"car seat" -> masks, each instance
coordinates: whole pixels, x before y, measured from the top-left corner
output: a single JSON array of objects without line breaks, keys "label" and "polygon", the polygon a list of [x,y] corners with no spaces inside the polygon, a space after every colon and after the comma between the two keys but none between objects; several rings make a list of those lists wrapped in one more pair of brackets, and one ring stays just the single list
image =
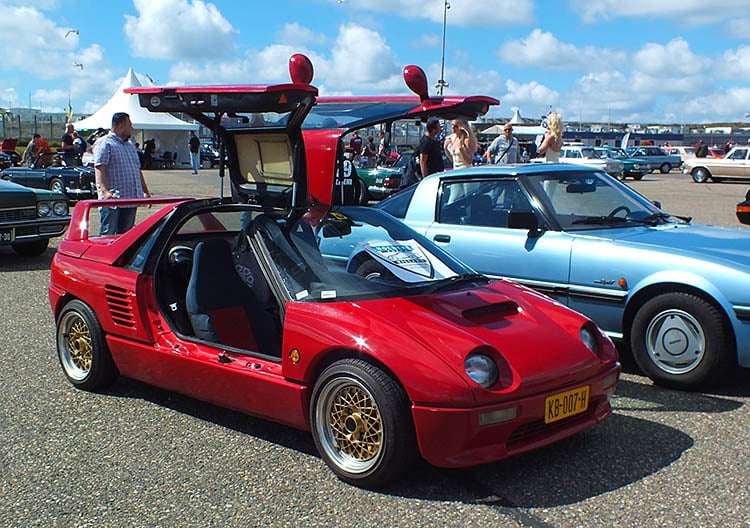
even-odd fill
[{"label": "car seat", "polygon": [[[270,356],[280,357],[281,332],[279,326],[278,318],[259,301],[255,292],[245,284],[236,271],[234,258],[229,243],[222,239],[211,239],[200,242],[196,247],[192,271],[186,295],[186,306],[195,335],[200,339],[246,350],[254,350]],[[265,284],[265,278],[260,274],[255,278]]]}]

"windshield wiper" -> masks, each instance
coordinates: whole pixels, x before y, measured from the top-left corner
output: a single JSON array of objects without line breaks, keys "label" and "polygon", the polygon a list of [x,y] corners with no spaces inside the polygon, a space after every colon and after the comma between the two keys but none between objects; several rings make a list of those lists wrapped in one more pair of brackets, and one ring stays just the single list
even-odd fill
[{"label": "windshield wiper", "polygon": [[621,217],[609,216],[591,216],[572,221],[571,224],[576,225],[576,224],[595,225],[602,225],[621,224],[630,221],[630,219]]},{"label": "windshield wiper", "polygon": [[476,282],[483,282],[485,283],[490,282],[490,278],[482,274],[476,273],[466,273],[445,278],[437,281],[429,286],[427,293],[433,293],[444,287],[451,286],[467,281]]}]

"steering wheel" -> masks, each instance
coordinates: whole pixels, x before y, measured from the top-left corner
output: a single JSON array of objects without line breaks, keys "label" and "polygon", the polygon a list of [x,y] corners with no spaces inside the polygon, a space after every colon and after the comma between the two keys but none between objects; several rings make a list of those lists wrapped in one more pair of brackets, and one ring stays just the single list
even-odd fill
[{"label": "steering wheel", "polygon": [[622,205],[617,207],[610,212],[607,216],[607,218],[611,218],[615,217],[616,214],[622,211],[625,211],[625,217],[627,217],[631,212],[631,210],[626,206]]},{"label": "steering wheel", "polygon": [[176,267],[185,264],[191,264],[193,260],[193,248],[182,245],[171,247],[168,254],[168,261],[171,267]]}]

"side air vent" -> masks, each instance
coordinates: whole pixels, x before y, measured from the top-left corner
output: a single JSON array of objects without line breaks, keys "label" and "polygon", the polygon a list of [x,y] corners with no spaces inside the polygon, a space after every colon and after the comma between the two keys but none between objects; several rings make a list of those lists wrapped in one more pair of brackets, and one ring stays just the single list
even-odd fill
[{"label": "side air vent", "polygon": [[135,327],[135,321],[134,312],[132,304],[132,296],[127,290],[115,286],[105,285],[105,294],[108,306],[112,319],[115,324],[131,328]]}]

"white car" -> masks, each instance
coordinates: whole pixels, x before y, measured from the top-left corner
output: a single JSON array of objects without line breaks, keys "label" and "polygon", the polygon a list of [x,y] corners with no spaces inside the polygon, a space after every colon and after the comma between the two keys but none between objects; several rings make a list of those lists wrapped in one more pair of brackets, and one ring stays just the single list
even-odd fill
[{"label": "white car", "polygon": [[585,165],[595,167],[603,170],[612,176],[619,179],[623,179],[624,169],[624,164],[618,160],[601,156],[593,147],[573,145],[564,145],[561,150],[560,159],[560,163]]}]

